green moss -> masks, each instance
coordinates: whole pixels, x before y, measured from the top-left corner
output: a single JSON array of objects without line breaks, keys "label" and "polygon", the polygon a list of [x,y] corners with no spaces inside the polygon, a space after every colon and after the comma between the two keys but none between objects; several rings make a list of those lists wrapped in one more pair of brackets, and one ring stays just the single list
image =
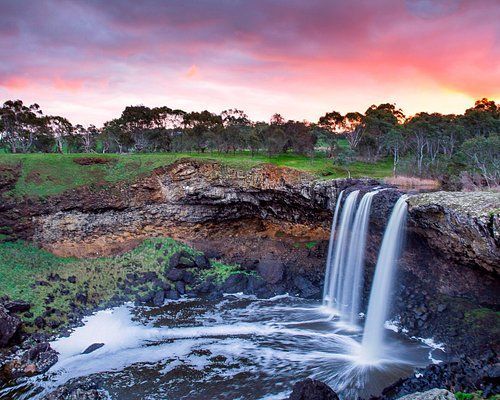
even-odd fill
[{"label": "green moss", "polygon": [[[182,250],[195,255],[195,250],[170,238],[153,238],[146,240],[134,250],[118,256],[93,259],[82,259],[58,257],[31,244],[21,241],[0,243],[0,293],[13,299],[27,301],[32,304],[32,317],[22,317],[29,324],[35,318],[43,314],[47,305],[61,311],[64,316],[54,317],[64,324],[67,322],[66,317],[71,310],[70,302],[75,301],[77,294],[82,293],[87,296],[89,306],[94,307],[109,301],[116,295],[125,295],[123,282],[125,282],[127,274],[153,271],[162,276],[170,258],[174,253]],[[226,265],[219,262],[214,262],[214,269],[203,271],[192,269],[195,274],[213,275],[220,283],[229,275],[238,271],[238,267]],[[151,282],[134,289],[133,295],[141,295],[153,289]],[[48,279],[49,274],[59,274],[61,281],[53,281]],[[78,280],[73,284],[67,281],[72,275]],[[40,285],[40,280],[46,283]],[[46,318],[49,322],[51,317]]]},{"label": "green moss", "polygon": [[[282,154],[270,157],[262,154],[253,156],[247,151],[231,154],[207,153],[162,153],[117,155],[119,154],[0,154],[0,165],[20,165],[20,176],[14,188],[9,194],[15,197],[47,197],[83,185],[100,186],[115,182],[132,180],[159,167],[168,165],[182,158],[189,157],[205,160],[215,160],[231,167],[247,170],[263,163],[271,163],[278,166],[293,168],[310,173],[319,178],[324,179],[343,178],[347,177],[346,171],[342,168],[334,166],[332,160],[326,157],[324,153],[317,153],[313,158],[292,154]],[[391,175],[391,160],[383,160],[376,163],[355,162],[349,167],[352,177],[362,177],[383,178]],[[77,164],[74,160],[81,157],[96,157],[105,158],[110,161],[104,164],[84,165]]]},{"label": "green moss", "polygon": [[202,277],[206,278],[212,278],[216,283],[220,284],[224,282],[229,276],[233,274],[239,273],[250,274],[242,270],[240,266],[234,265],[228,265],[221,263],[217,261],[212,261],[212,269],[205,270],[200,273]]},{"label": "green moss", "polygon": [[480,400],[484,399],[491,400],[500,400],[500,395],[495,395],[487,398],[483,397],[483,393],[482,391],[478,391],[474,393],[470,393],[458,392],[454,393],[456,399],[459,400]]}]

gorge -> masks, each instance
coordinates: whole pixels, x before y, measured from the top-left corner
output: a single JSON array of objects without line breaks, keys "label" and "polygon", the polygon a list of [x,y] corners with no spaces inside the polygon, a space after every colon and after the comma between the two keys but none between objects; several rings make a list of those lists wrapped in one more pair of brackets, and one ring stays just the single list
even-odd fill
[{"label": "gorge", "polygon": [[[175,289],[162,290],[168,301],[151,308],[153,298],[138,298],[142,293],[115,292],[103,301],[93,301],[94,287],[83,286],[70,296],[86,295],[86,302],[73,300],[78,322],[85,313],[112,306],[114,311],[100,311],[66,338],[50,339],[60,358],[53,368],[50,389],[69,380],[99,373],[110,368],[119,372],[106,376],[104,387],[118,397],[116,382],[135,382],[152,373],[162,389],[176,379],[176,365],[170,369],[159,362],[168,354],[201,378],[205,392],[193,382],[185,384],[202,395],[221,393],[221,386],[214,383],[222,376],[228,399],[237,397],[231,386],[255,387],[257,379],[262,383],[260,398],[270,395],[287,397],[293,381],[311,376],[327,382],[346,399],[361,385],[369,389],[360,394],[393,397],[431,387],[426,370],[412,379],[413,368],[429,365],[429,355],[462,365],[458,355],[481,361],[488,352],[498,352],[498,327],[499,197],[498,192],[456,193],[439,192],[403,195],[400,190],[370,179],[317,180],[299,171],[264,165],[247,170],[232,168],[216,162],[184,159],[131,182],[121,182],[101,188],[84,186],[51,197],[19,201],[3,194],[0,210],[0,226],[8,227],[11,237],[32,242],[60,257],[124,257],[147,238],[170,237],[185,243],[211,260],[240,266],[227,276],[206,286],[196,272],[202,261],[183,268],[181,261],[171,262],[178,251],[159,241],[154,243],[155,261],[161,257],[167,283]],[[399,365],[397,370],[376,370],[367,383],[357,369],[346,368],[348,355],[362,349],[364,358],[389,356],[368,350],[383,351],[379,334],[386,319],[394,321],[398,334],[384,329],[397,351],[404,351],[410,361]],[[380,299],[390,293],[379,280],[393,275],[381,267],[396,266],[397,231],[407,206],[406,244],[394,273],[392,301]],[[484,389],[492,386],[483,363],[473,373]],[[6,194],[19,175],[15,168],[3,177],[2,191]],[[410,338],[428,338],[444,345],[444,354]],[[455,378],[440,378],[437,387],[461,390]],[[364,340],[359,330],[346,328],[364,323],[357,315],[367,312]],[[91,327],[109,323],[105,330],[111,337],[88,332]],[[112,332],[127,332],[128,344],[114,342]],[[86,358],[80,354],[88,345],[106,343]],[[194,271],[196,278],[174,278],[172,271]],[[161,364],[153,369],[129,365],[131,361]],[[59,280],[47,277],[41,287],[56,288]],[[0,398],[13,395],[12,385],[0,389]],[[153,396],[155,392],[138,385],[139,394]],[[171,396],[193,396],[193,392],[169,392]],[[224,362],[239,366],[221,373]],[[249,355],[246,360],[235,356],[235,349]],[[384,391],[399,378],[411,378]],[[340,319],[331,319],[332,308],[340,312]],[[464,391],[475,386],[462,381]],[[185,295],[181,300],[167,299],[175,295]],[[116,364],[102,366],[106,358]],[[401,217],[391,224],[391,214]],[[496,355],[484,361],[490,366]],[[141,279],[126,277],[131,284]],[[59,270],[59,278],[70,279]],[[122,305],[135,300],[136,306]],[[44,319],[52,321],[56,312]]]}]

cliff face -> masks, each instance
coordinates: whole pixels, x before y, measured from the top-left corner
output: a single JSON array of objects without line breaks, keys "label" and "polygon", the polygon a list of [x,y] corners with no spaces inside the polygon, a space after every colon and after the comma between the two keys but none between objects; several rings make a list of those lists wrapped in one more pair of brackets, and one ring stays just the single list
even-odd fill
[{"label": "cliff face", "polygon": [[410,197],[409,202],[410,225],[412,230],[426,241],[428,245],[451,263],[456,264],[482,268],[497,275],[500,271],[500,193],[488,192],[473,192],[469,193],[453,192],[435,192]]},{"label": "cliff face", "polygon": [[[186,242],[214,257],[220,257],[256,270],[274,282],[278,294],[286,291],[319,297],[324,277],[326,254],[333,209],[341,191],[359,190],[363,193],[379,185],[376,180],[345,179],[315,182],[310,175],[298,171],[266,165],[247,170],[232,169],[218,163],[181,160],[133,183],[120,183],[99,188],[84,187],[42,200],[4,200],[0,206],[0,225],[10,227],[19,237],[32,240],[56,254],[81,257],[107,255],[130,249],[147,236],[170,236]],[[411,196],[409,200],[409,218],[406,250],[403,255],[394,311],[411,334],[441,338],[455,337],[456,342],[465,343],[468,335],[460,336],[464,319],[473,324],[484,315],[480,307],[498,308],[499,285],[500,195],[493,193],[456,193],[436,192]],[[393,188],[386,188],[374,198],[370,220],[370,237],[367,242],[366,299],[386,220],[401,192]],[[7,183],[15,184],[15,172]],[[488,313],[486,323],[492,323]],[[492,321],[498,325],[498,317]],[[482,329],[484,320],[477,328]]]},{"label": "cliff face", "polygon": [[186,160],[155,171],[153,175],[129,185],[120,184],[101,190],[86,188],[71,191],[43,202],[15,205],[10,211],[20,234],[61,255],[92,256],[91,248],[95,246],[95,254],[112,253],[116,243],[162,234],[176,237],[190,230],[194,232],[217,224],[223,230],[224,224],[247,219],[256,219],[303,225],[315,230],[323,229],[324,233],[317,238],[327,238],[331,217],[331,211],[341,190],[356,186],[372,187],[378,183],[372,180],[337,180],[325,182],[314,182],[310,175],[289,169],[280,169],[270,164],[244,171],[229,168],[217,163]]}]

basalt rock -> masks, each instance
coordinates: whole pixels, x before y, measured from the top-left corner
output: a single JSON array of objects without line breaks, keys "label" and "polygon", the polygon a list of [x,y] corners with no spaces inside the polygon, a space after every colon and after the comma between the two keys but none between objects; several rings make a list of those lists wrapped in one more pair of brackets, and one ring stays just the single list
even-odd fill
[{"label": "basalt rock", "polygon": [[339,400],[338,395],[327,385],[321,381],[315,380],[309,378],[302,381],[297,382],[294,386],[291,394],[288,400]]},{"label": "basalt rock", "polygon": [[0,348],[8,345],[9,343],[14,337],[18,331],[21,326],[21,321],[16,315],[11,315],[7,309],[2,305],[0,303]]},{"label": "basalt rock", "polygon": [[88,377],[86,378],[76,378],[67,382],[67,383],[48,394],[43,397],[43,400],[104,400],[109,398],[107,392],[100,388],[100,382],[94,377]]}]

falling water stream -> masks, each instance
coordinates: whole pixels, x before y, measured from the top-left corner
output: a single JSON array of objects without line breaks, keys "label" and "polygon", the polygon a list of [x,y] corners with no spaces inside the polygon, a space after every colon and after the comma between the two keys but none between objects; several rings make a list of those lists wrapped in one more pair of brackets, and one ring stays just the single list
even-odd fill
[{"label": "falling water stream", "polygon": [[401,251],[404,235],[407,211],[407,196],[403,195],[399,199],[395,205],[385,231],[379,254],[372,286],[363,337],[363,346],[366,358],[376,360],[384,350],[384,323],[387,318],[388,311],[390,306],[392,281],[399,256]]}]

